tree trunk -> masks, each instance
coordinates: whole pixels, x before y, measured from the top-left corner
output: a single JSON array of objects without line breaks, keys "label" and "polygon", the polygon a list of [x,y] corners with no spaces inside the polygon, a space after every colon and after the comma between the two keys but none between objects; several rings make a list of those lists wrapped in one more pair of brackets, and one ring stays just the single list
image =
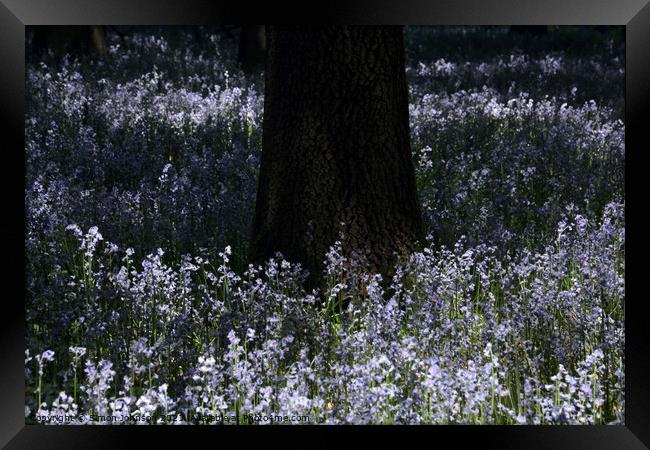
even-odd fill
[{"label": "tree trunk", "polygon": [[311,272],[310,285],[319,280],[327,249],[344,233],[343,248],[347,255],[356,253],[366,258],[369,270],[388,275],[393,274],[395,255],[412,251],[424,236],[417,195],[410,145],[407,90],[402,27],[335,26],[316,28],[267,26],[267,59],[262,157],[252,242],[252,259],[257,262],[281,252],[289,261],[298,262]]}]

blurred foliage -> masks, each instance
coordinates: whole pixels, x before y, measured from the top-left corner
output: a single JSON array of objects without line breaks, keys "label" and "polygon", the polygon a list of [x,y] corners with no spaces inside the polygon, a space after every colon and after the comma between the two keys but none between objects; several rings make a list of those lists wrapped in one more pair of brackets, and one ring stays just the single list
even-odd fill
[{"label": "blurred foliage", "polygon": [[528,33],[512,33],[509,26],[406,26],[406,43],[407,57],[412,60],[427,61],[456,57],[460,54],[467,61],[482,60],[488,57],[515,52],[525,53],[532,57],[540,56],[555,51],[561,51],[571,56],[586,56],[606,50],[624,59],[624,43],[625,37],[624,26],[546,26],[546,33],[539,35]]}]

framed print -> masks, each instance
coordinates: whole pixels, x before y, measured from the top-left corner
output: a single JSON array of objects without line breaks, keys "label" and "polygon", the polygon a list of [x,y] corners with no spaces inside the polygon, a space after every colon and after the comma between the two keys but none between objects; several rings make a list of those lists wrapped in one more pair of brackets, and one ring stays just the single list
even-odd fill
[{"label": "framed print", "polygon": [[645,448],[648,444],[648,350],[641,279],[642,206],[641,159],[647,145],[650,6],[642,0],[618,3],[573,1],[352,3],[316,6],[317,15],[227,2],[57,2],[4,0],[0,3],[4,155],[8,171],[3,180],[8,206],[3,231],[11,245],[4,274],[11,291],[4,304],[1,443],[9,448],[113,446],[144,432],[151,439],[186,433],[248,433],[266,438],[286,429],[338,435],[369,430],[378,436],[433,435],[500,448]]}]

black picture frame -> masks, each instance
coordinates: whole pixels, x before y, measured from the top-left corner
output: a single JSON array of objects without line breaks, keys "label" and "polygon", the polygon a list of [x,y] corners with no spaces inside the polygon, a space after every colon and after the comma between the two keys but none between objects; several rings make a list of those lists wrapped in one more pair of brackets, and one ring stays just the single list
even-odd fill
[{"label": "black picture frame", "polygon": [[[116,0],[0,0],[0,123],[6,128],[2,134],[2,191],[5,201],[4,219],[0,221],[2,239],[11,245],[2,260],[8,263],[3,271],[3,300],[0,384],[0,444],[12,448],[93,448],[129,444],[134,434],[145,435],[151,447],[168,440],[171,434],[200,433],[215,440],[242,431],[241,427],[100,427],[24,425],[24,302],[24,217],[17,212],[24,209],[24,181],[25,25],[190,25],[236,23],[275,23],[324,21],[338,23],[370,24],[475,25],[624,25],[626,40],[626,235],[626,396],[625,426],[536,426],[372,427],[372,433],[381,439],[405,432],[435,444],[444,437],[460,443],[473,438],[482,446],[503,448],[646,448],[650,444],[649,371],[650,351],[646,329],[645,298],[641,295],[643,266],[639,264],[644,252],[641,244],[644,234],[642,215],[643,187],[632,187],[643,175],[642,154],[648,150],[646,130],[650,120],[650,4],[645,0],[612,1],[600,0],[471,0],[428,2],[424,0],[382,1],[353,0],[338,5],[322,2],[299,11],[294,7],[271,4],[253,6],[245,2],[188,0]],[[357,431],[352,427],[305,427],[323,436],[321,443],[337,444],[340,434]],[[246,437],[269,437],[282,427],[247,427],[243,431]]]}]

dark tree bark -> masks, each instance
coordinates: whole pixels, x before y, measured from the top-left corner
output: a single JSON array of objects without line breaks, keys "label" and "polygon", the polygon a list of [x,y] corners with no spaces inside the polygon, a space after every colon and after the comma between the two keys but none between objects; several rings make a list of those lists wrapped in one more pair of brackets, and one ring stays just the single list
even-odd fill
[{"label": "dark tree bark", "polygon": [[264,67],[266,53],[265,44],[265,29],[264,25],[248,25],[241,28],[238,50],[238,59],[244,72],[251,73]]},{"label": "dark tree bark", "polygon": [[[410,145],[403,37],[402,27],[363,27],[343,26],[319,28],[267,26],[267,57],[262,158],[252,242],[252,259],[258,262],[280,251],[288,260],[301,263],[311,272],[310,285],[318,281],[328,247],[344,233],[343,249],[349,254],[356,253],[365,257],[370,269],[389,276],[396,261],[394,253],[403,254],[413,250],[424,236],[417,195]],[[341,231],[340,222],[346,223]]]}]

